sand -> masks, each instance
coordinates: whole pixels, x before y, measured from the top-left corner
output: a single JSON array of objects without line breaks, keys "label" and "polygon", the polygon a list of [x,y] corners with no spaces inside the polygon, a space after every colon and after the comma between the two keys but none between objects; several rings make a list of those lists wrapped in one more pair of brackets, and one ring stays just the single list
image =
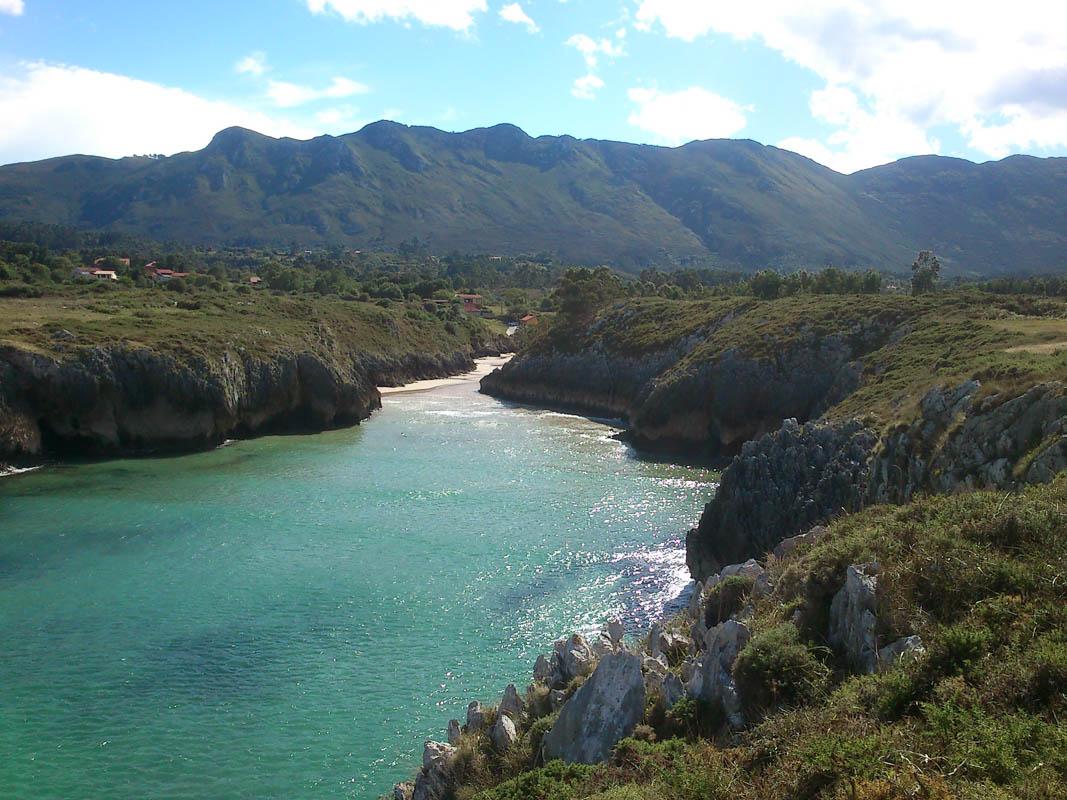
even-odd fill
[{"label": "sand", "polygon": [[509,361],[513,357],[513,353],[500,356],[493,356],[474,360],[477,366],[473,371],[449,378],[425,380],[415,382],[398,387],[378,387],[382,396],[426,391],[445,386],[449,386],[478,381],[483,377]]}]

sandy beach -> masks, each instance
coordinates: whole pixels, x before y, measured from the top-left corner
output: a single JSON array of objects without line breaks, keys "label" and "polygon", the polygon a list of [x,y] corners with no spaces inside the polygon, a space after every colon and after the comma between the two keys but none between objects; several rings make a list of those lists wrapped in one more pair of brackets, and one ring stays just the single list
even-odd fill
[{"label": "sandy beach", "polygon": [[513,353],[500,356],[492,356],[474,360],[477,366],[473,371],[449,378],[424,380],[397,387],[378,387],[382,396],[426,391],[440,387],[478,381],[483,377],[509,361],[513,357]]}]

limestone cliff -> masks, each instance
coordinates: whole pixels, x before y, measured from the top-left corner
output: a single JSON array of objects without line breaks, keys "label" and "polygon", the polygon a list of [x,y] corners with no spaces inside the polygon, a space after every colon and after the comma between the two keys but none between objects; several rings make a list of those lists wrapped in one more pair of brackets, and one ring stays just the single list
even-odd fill
[{"label": "limestone cliff", "polygon": [[64,357],[11,346],[0,348],[0,463],[30,464],[55,455],[103,456],[196,450],[216,446],[225,439],[279,431],[318,430],[359,423],[382,405],[377,385],[396,385],[419,379],[445,377],[473,369],[473,356],[506,350],[506,343],[494,340],[449,352],[362,353],[355,349],[325,352],[309,343],[307,351],[256,356],[240,349],[227,349],[215,356],[182,357],[125,344],[79,349]]},{"label": "limestone cliff", "polygon": [[559,405],[626,419],[631,441],[638,447],[734,458],[724,470],[719,490],[687,538],[688,563],[695,578],[704,579],[725,565],[762,555],[783,539],[874,502],[905,502],[917,493],[940,493],[972,488],[1010,489],[1022,484],[1048,481],[1067,465],[1067,367],[1053,349],[1012,344],[1025,337],[1010,332],[1015,328],[1058,336],[1057,309],[1035,305],[1032,317],[969,296],[933,301],[901,297],[791,298],[764,304],[736,299],[688,305],[681,323],[677,303],[637,301],[608,310],[590,323],[544,335],[525,353],[481,383],[488,394],[538,404]]}]

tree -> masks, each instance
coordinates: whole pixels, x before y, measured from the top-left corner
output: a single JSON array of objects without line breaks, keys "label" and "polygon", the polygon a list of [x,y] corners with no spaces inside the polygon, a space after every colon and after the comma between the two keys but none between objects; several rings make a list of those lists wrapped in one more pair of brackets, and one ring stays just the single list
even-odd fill
[{"label": "tree", "polygon": [[774,270],[761,270],[754,274],[749,281],[749,288],[752,294],[761,299],[773,299],[778,297],[783,284],[782,276]]},{"label": "tree", "polygon": [[935,290],[940,279],[940,262],[932,251],[926,250],[920,252],[912,267],[913,278],[911,282],[913,295],[936,291]]},{"label": "tree", "polygon": [[568,269],[561,278],[554,292],[554,298],[563,314],[577,318],[589,317],[604,306],[624,296],[624,287],[618,277],[605,267],[600,267],[594,270],[584,269]]}]

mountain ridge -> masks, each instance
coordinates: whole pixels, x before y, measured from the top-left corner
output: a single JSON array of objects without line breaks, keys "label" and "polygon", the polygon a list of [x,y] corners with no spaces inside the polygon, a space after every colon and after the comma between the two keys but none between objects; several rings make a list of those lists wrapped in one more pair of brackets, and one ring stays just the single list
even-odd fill
[{"label": "mountain ridge", "polygon": [[985,274],[1051,271],[1067,268],[1067,158],[1019,156],[981,163],[941,156],[914,156],[846,176],[796,153],[750,140],[713,139],[669,147],[563,136],[532,136],[508,123],[456,133],[381,120],[352,133],[303,140],[271,137],[239,126],[218,131],[205,148],[164,157],[133,156],[116,159],[78,155],[0,166],[0,219],[63,224],[207,244],[292,244],[390,248],[415,239],[434,253],[457,250],[519,255],[546,253],[566,261],[624,267],[687,265],[785,269],[828,265],[902,270],[923,247],[938,251],[951,274]]}]

